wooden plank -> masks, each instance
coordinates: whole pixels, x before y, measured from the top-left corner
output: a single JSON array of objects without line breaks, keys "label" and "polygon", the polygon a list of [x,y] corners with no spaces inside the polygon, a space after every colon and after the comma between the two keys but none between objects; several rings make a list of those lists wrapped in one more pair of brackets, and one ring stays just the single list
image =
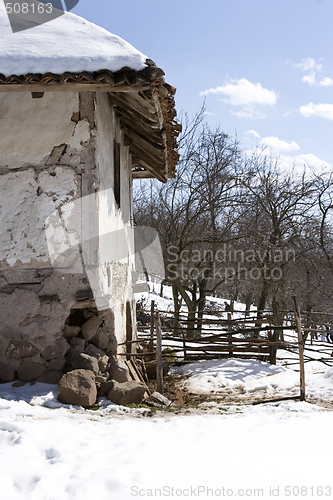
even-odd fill
[{"label": "wooden plank", "polygon": [[129,359],[126,359],[125,362],[129,370],[130,375],[131,377],[134,381],[141,382],[141,381],[132,364]]},{"label": "wooden plank", "polygon": [[304,357],[304,350],[302,333],[301,324],[300,314],[300,310],[297,297],[295,296],[293,297],[294,303],[296,324],[298,337],[299,351],[300,374],[300,401],[306,401],[305,390],[305,380]]},{"label": "wooden plank", "polygon": [[[272,336],[273,343],[271,344],[270,363],[276,365],[276,358],[277,348],[276,343],[278,339],[282,340],[283,332],[283,330],[275,328],[274,327],[273,334],[273,338]],[[274,299],[272,304],[273,312],[273,323],[275,327],[280,326],[281,326],[279,303],[275,300]]]},{"label": "wooden plank", "polygon": [[156,178],[161,181],[161,182],[166,183],[167,179],[166,178],[165,170],[162,171],[160,168],[157,169],[149,164],[142,158],[141,157],[141,162],[144,167],[145,168],[153,174],[154,178]]},{"label": "wooden plank", "polygon": [[156,112],[155,107],[151,103],[145,99],[139,94],[132,94],[128,93],[124,94],[118,94],[113,98],[117,99],[118,104],[121,104],[131,109],[135,109],[136,110],[145,116],[154,117],[155,122]]},{"label": "wooden plank", "polygon": [[157,390],[159,393],[163,395],[163,371],[162,348],[162,340],[161,323],[159,314],[157,311],[156,324],[156,355],[157,365],[156,369],[157,381]]},{"label": "wooden plank", "polygon": [[139,126],[146,127],[150,134],[152,133],[152,128],[158,132],[161,128],[158,121],[156,115],[149,114],[144,111],[131,107],[122,97],[121,93],[115,94],[109,93],[109,101],[111,106],[114,106],[119,114],[130,120],[131,124],[134,120]]},{"label": "wooden plank", "polygon": [[79,97],[80,120],[87,119],[92,129],[93,127],[94,129],[95,121],[95,93],[93,92],[80,92]]},{"label": "wooden plank", "polygon": [[233,352],[233,346],[232,344],[233,340],[231,332],[232,332],[232,327],[231,314],[230,311],[227,315],[228,321],[228,333],[229,331],[228,337],[229,351],[229,355],[232,356]]},{"label": "wooden plank", "polygon": [[0,92],[69,92],[92,91],[110,92],[115,93],[122,92],[135,93],[150,89],[150,85],[133,85],[135,86],[121,85],[116,86],[109,84],[87,83],[63,83],[41,84],[43,83],[35,84],[29,84],[26,83],[22,84],[0,84]]},{"label": "wooden plank", "polygon": [[123,127],[126,131],[126,135],[130,138],[131,146],[135,140],[138,143],[143,147],[148,149],[154,154],[159,154],[160,157],[162,157],[165,149],[165,143],[163,138],[160,133],[152,134],[151,129],[142,129],[141,124],[135,123],[131,120],[127,120],[122,117],[121,116],[120,121]]},{"label": "wooden plank", "polygon": [[132,169],[132,178],[135,179],[146,179],[153,178],[155,177],[152,172],[146,171],[148,170],[142,171],[133,171]]},{"label": "wooden plank", "polygon": [[151,313],[150,332],[150,338],[148,346],[149,351],[153,351],[153,347],[154,331],[154,324],[155,306],[155,302],[153,299],[151,302]]},{"label": "wooden plank", "polygon": [[56,164],[59,160],[63,153],[64,153],[67,146],[66,144],[62,144],[58,146],[56,146],[54,147],[48,159],[45,164],[47,166]]},{"label": "wooden plank", "polygon": [[[140,382],[146,385],[146,383],[140,373],[135,363],[135,361],[133,358],[129,360],[125,360],[128,367],[133,380]],[[143,397],[144,399],[150,396],[151,394],[148,388],[147,387],[147,391],[145,392]]]},{"label": "wooden plank", "polygon": [[77,301],[71,307],[71,309],[81,309],[92,308],[96,308],[96,304],[95,301],[81,301],[83,302]]}]

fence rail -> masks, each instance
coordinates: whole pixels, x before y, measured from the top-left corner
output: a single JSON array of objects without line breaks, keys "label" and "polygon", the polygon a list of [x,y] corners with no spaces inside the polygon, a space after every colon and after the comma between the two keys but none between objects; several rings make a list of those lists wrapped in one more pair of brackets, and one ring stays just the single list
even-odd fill
[{"label": "fence rail", "polygon": [[[152,300],[150,310],[141,309],[137,311],[140,317],[146,319],[147,325],[138,325],[139,339],[125,342],[126,347],[131,346],[130,353],[126,351],[126,356],[133,357],[138,356],[149,360],[156,359],[158,390],[163,393],[163,376],[162,357],[175,356],[175,363],[180,364],[193,360],[236,357],[241,358],[255,358],[276,364],[277,356],[277,350],[284,350],[289,353],[298,354],[298,361],[293,357],[283,357],[284,361],[289,361],[293,364],[299,364],[300,376],[300,399],[305,401],[305,375],[304,364],[313,360],[320,361],[329,367],[333,365],[333,345],[329,346],[326,342],[316,340],[316,349],[312,346],[317,333],[322,334],[315,324],[319,319],[325,328],[331,321],[332,314],[321,312],[301,312],[298,305],[297,298],[294,298],[294,311],[280,311],[278,302],[274,301],[272,311],[262,311],[257,313],[241,311],[233,311],[233,313],[242,313],[245,317],[232,317],[232,313],[223,311],[205,311],[205,317],[198,319],[191,317],[185,311],[176,315],[171,311],[157,310]],[[144,352],[137,352],[134,346],[141,343]],[[215,315],[226,316],[217,318],[207,317]],[[303,317],[305,327],[301,326]]]}]

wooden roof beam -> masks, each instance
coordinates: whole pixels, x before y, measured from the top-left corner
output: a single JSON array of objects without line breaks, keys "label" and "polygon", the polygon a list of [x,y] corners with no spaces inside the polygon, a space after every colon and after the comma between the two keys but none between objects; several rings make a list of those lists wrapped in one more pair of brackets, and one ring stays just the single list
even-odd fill
[{"label": "wooden roof beam", "polygon": [[91,83],[71,83],[33,84],[16,84],[0,84],[0,92],[69,92],[92,91],[119,93],[137,93],[142,90],[146,90],[150,87],[147,85],[139,85],[135,86],[123,85],[118,85]]}]

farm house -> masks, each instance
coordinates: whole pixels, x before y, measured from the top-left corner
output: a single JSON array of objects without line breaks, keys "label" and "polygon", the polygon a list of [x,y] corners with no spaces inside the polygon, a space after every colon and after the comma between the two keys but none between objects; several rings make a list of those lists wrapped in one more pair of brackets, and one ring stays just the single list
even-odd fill
[{"label": "farm house", "polygon": [[12,33],[4,7],[0,6],[0,273],[0,381],[19,379],[25,381],[40,379],[51,372],[57,377],[66,370],[66,354],[73,345],[85,349],[88,345],[115,356],[124,348],[117,345],[135,337],[135,276],[132,201],[132,179],[155,178],[162,182],[175,175],[179,126],[175,121],[174,96],[175,90],[164,81],[164,72],[128,43],[97,26],[69,13],[51,22],[20,33]]}]

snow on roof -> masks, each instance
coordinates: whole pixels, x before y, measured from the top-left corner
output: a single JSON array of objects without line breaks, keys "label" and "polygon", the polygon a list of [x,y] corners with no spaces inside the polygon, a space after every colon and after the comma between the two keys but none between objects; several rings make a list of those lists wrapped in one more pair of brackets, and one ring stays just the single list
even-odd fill
[{"label": "snow on roof", "polygon": [[22,75],[30,73],[49,73],[62,74],[66,72],[80,73],[84,71],[93,72],[101,70],[108,70],[115,72],[125,67],[138,71],[145,69],[147,57],[121,38],[90,22],[74,14],[65,12],[62,16],[47,23],[27,30],[16,33],[12,32],[9,21],[3,2],[0,0],[0,73],[7,77],[11,75]]}]

